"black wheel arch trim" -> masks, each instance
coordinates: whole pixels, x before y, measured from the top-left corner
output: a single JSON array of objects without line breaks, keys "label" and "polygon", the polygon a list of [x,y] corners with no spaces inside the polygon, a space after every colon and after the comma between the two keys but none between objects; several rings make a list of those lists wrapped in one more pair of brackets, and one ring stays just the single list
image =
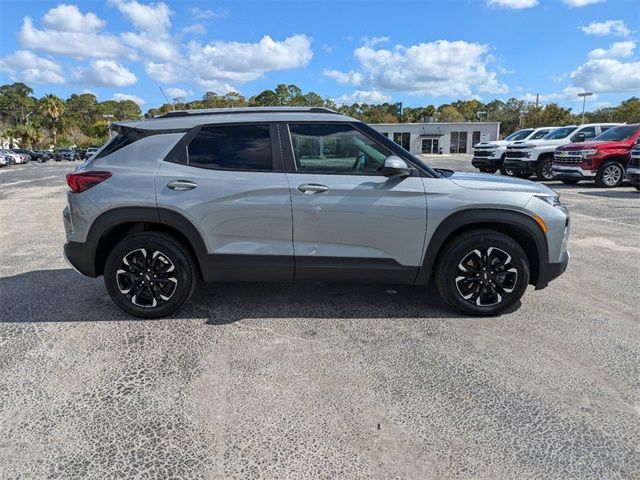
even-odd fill
[{"label": "black wheel arch trim", "polygon": [[186,246],[192,249],[197,263],[202,269],[202,261],[206,258],[207,252],[206,245],[198,229],[184,216],[172,210],[154,207],[119,207],[107,211],[98,216],[91,226],[85,242],[68,242],[65,246],[65,254],[74,267],[86,276],[96,277],[102,274],[102,268],[101,264],[106,258],[106,253],[99,251],[100,242],[116,227],[126,224],[134,224],[149,223],[160,224],[175,229],[190,243]]},{"label": "black wheel arch trim", "polygon": [[417,275],[415,284],[424,284],[428,283],[440,253],[445,246],[446,241],[459,230],[472,228],[489,229],[493,226],[500,225],[506,229],[515,228],[525,233],[535,246],[537,255],[537,264],[531,266],[531,272],[530,283],[536,285],[537,288],[542,288],[547,285],[539,285],[537,280],[545,277],[542,273],[548,263],[548,246],[546,238],[540,227],[532,217],[520,211],[499,209],[474,209],[460,211],[452,214],[443,220],[436,229],[430,240],[426,250],[422,265]]}]

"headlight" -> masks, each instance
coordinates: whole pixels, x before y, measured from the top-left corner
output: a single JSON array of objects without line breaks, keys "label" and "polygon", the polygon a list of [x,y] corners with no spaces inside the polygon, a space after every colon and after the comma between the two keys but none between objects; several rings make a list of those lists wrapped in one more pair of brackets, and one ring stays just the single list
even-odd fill
[{"label": "headlight", "polygon": [[538,194],[534,196],[536,197],[552,206],[556,207],[560,207],[561,203],[558,195],[548,194]]},{"label": "headlight", "polygon": [[590,149],[588,150],[581,150],[580,152],[583,158],[586,158],[594,156],[597,152],[597,150],[595,149]]}]

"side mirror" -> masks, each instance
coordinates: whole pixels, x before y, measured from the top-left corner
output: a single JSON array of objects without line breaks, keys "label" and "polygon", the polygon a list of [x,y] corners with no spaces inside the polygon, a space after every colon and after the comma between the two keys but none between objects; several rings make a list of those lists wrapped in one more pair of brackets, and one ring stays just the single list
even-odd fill
[{"label": "side mirror", "polygon": [[637,145],[640,145],[640,136],[637,138],[636,139],[634,143]]},{"label": "side mirror", "polygon": [[585,141],[586,140],[586,136],[585,133],[581,132],[578,132],[574,137],[573,141],[576,143],[580,143]]},{"label": "side mirror", "polygon": [[409,166],[406,162],[399,157],[394,155],[392,155],[386,158],[383,166],[380,170],[383,175],[387,177],[402,177],[409,176],[414,170],[414,168]]}]

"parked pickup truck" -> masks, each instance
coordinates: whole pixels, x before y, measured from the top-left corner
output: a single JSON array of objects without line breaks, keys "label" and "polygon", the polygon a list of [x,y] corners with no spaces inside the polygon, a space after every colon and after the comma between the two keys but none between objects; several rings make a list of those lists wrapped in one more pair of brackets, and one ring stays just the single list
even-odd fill
[{"label": "parked pickup truck", "polygon": [[541,139],[535,140],[514,142],[508,146],[504,164],[505,168],[512,171],[515,176],[522,178],[528,178],[534,173],[538,179],[551,180],[553,176],[552,166],[555,149],[560,146],[572,143],[578,143],[593,139],[606,130],[619,125],[614,123],[599,123],[582,125],[565,126],[552,131]]},{"label": "parked pickup truck", "polygon": [[535,140],[543,137],[556,127],[541,127],[539,128],[532,128],[522,129],[515,132],[508,136],[503,140],[477,143],[474,147],[472,165],[485,173],[495,173],[498,169],[503,175],[508,173],[503,166],[503,162],[505,158],[507,146],[512,142],[516,141]]},{"label": "parked pickup truck", "polygon": [[629,162],[630,152],[632,148],[640,142],[640,123],[630,125],[623,125],[609,129],[589,142],[569,144],[556,148],[552,169],[555,178],[567,184],[576,184],[581,180],[594,180],[599,187],[609,188],[618,186],[624,180],[625,170]]},{"label": "parked pickup truck", "polygon": [[627,177],[628,179],[636,189],[640,191],[640,145],[636,145],[632,151],[631,150],[630,159],[627,170]]}]

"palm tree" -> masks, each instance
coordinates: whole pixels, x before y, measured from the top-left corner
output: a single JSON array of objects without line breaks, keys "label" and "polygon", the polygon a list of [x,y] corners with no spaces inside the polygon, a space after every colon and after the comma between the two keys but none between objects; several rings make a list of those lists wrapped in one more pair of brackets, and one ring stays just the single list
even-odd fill
[{"label": "palm tree", "polygon": [[40,100],[40,110],[43,115],[50,119],[51,123],[51,132],[54,146],[57,144],[57,123],[64,112],[65,105],[62,99],[52,94],[48,94]]}]

